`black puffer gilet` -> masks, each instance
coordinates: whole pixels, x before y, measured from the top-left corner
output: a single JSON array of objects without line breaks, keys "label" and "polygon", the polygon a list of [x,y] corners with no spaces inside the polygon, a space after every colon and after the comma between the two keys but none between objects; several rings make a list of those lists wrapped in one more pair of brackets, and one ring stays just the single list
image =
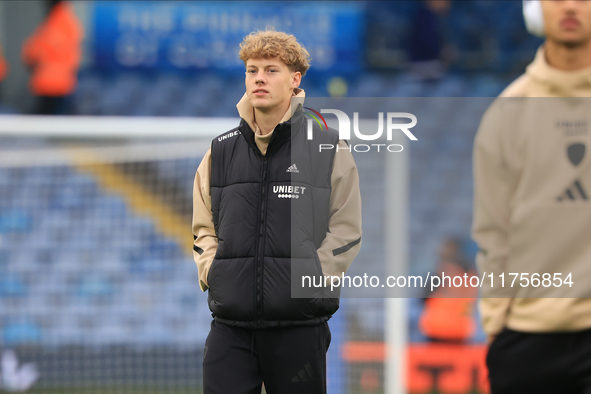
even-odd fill
[{"label": "black puffer gilet", "polygon": [[319,144],[330,144],[336,148],[339,137],[332,131],[323,131],[315,124],[313,140],[307,138],[306,120],[301,110],[297,110],[289,121],[279,124],[274,131],[264,157],[257,147],[253,132],[246,121],[242,120],[239,127],[221,135],[212,141],[211,166],[211,194],[213,221],[219,242],[216,254],[208,275],[209,292],[208,297],[209,306],[216,320],[222,323],[248,328],[261,328],[319,324],[327,320],[338,308],[338,298],[327,298],[321,289],[313,290],[309,298],[293,298],[291,292],[292,286],[298,286],[300,278],[292,282],[292,273],[322,275],[317,251],[326,235],[328,227],[334,149],[319,150]]}]

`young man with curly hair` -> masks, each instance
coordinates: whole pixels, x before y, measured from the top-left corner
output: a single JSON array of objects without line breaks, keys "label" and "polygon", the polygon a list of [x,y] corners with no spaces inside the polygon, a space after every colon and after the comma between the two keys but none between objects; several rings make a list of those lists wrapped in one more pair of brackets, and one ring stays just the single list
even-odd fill
[{"label": "young man with curly hair", "polygon": [[239,126],[215,138],[200,165],[195,176],[193,214],[194,256],[198,267],[201,290],[208,291],[208,302],[214,319],[206,342],[203,369],[204,394],[239,394],[260,393],[263,382],[268,394],[326,394],[326,354],[331,339],[327,321],[338,308],[338,297],[327,298],[320,292],[305,298],[292,297],[292,273],[301,271],[314,272],[320,275],[340,275],[347,270],[361,247],[361,202],[357,169],[349,149],[319,153],[319,142],[348,147],[336,134],[314,128],[312,141],[307,138],[307,125],[302,112],[304,92],[298,85],[309,67],[309,54],[294,36],[272,30],[250,33],[241,44],[240,57],[246,68],[246,93],[237,105],[241,120]]}]

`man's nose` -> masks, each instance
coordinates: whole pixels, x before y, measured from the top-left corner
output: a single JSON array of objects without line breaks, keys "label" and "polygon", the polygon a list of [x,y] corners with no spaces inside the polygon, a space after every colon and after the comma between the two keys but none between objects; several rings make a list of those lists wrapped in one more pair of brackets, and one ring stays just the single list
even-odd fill
[{"label": "man's nose", "polygon": [[263,83],[265,82],[264,75],[262,72],[258,72],[255,77],[255,83],[260,84],[258,83]]},{"label": "man's nose", "polygon": [[563,2],[563,6],[567,12],[574,12],[576,11],[578,6],[580,6],[580,0],[567,0]]}]

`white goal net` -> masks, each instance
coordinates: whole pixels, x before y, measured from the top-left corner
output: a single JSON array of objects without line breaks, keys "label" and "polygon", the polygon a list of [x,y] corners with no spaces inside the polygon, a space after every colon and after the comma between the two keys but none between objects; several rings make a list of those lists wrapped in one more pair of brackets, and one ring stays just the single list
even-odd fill
[{"label": "white goal net", "polygon": [[[197,269],[193,261],[191,224],[193,176],[213,137],[238,125],[238,118],[142,118],[2,116],[0,126],[0,389],[47,393],[201,393],[201,367],[204,343],[212,320],[205,296],[198,287]],[[333,338],[328,357],[328,385],[330,393],[384,392],[384,386],[401,387],[401,357],[393,364],[384,363],[384,339],[392,341],[394,354],[402,355],[404,316],[401,300],[343,298],[340,311],[330,321]],[[404,205],[404,188],[393,188],[375,176],[376,162],[358,157],[359,174],[374,186],[363,183],[371,215],[380,217],[387,193],[396,193]],[[359,343],[362,350],[375,344],[377,353],[367,359],[359,355]],[[386,216],[375,223],[363,223],[369,234],[384,223]],[[383,313],[393,301],[399,317]],[[384,334],[386,320],[396,329]],[[404,173],[389,175],[404,182]],[[389,235],[400,237],[402,226]]]}]

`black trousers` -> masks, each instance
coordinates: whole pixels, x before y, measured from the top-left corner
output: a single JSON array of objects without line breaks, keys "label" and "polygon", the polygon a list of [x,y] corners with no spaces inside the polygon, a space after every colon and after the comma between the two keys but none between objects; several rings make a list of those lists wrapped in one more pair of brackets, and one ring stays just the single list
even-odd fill
[{"label": "black trousers", "polygon": [[326,355],[331,339],[330,331],[327,323],[314,326],[279,328],[254,330],[232,327],[213,321],[206,341],[203,366],[203,394],[260,394],[263,381],[267,394],[326,394]]},{"label": "black trousers", "polygon": [[490,346],[487,356],[487,363],[492,394],[587,394],[591,394],[591,330],[568,333],[527,333],[504,329],[495,339]]}]

